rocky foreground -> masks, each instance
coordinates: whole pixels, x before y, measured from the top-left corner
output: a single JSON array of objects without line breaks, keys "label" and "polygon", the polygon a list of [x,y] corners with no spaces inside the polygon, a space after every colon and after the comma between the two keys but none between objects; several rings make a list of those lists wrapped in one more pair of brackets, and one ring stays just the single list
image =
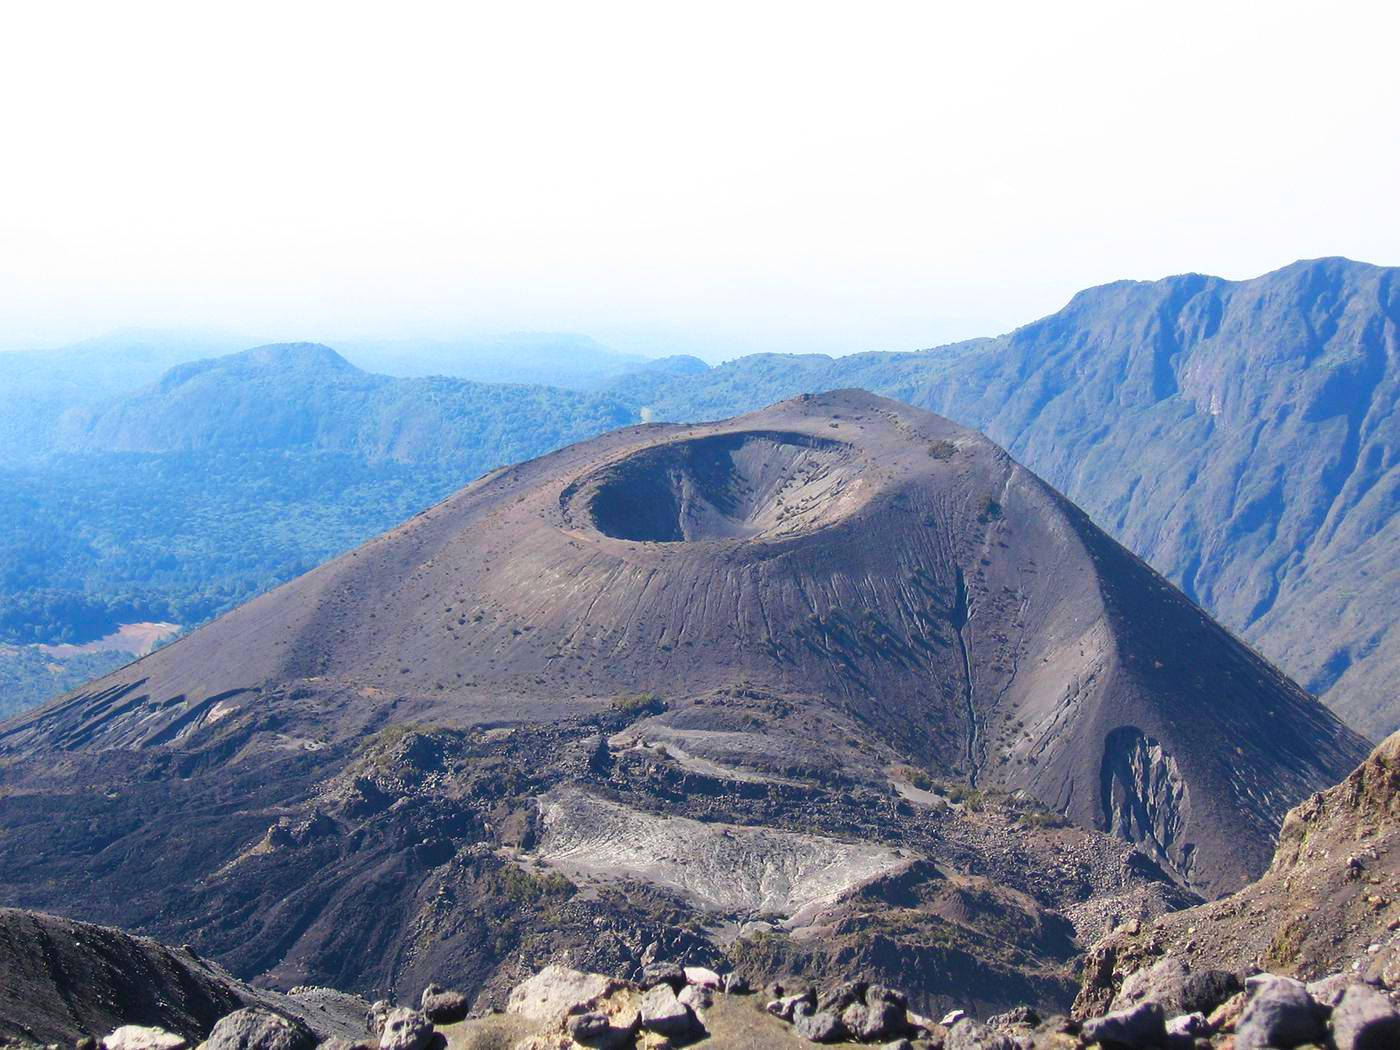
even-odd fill
[{"label": "rocky foreground", "polygon": [[[218,1020],[202,1038],[151,1026],[122,1025],[98,1039],[79,1038],[75,1050],[229,1050],[624,1050],[662,1050],[687,1046],[749,1050],[820,1045],[877,1045],[891,1050],[1216,1050],[1316,1047],[1332,1050],[1391,1050],[1400,1045],[1400,994],[1391,984],[1347,971],[1307,984],[1276,974],[1239,975],[1215,969],[1193,973],[1179,965],[1153,967],[1122,989],[1128,1005],[1101,1016],[1079,1020],[1062,1016],[1044,1017],[1025,1006],[979,1021],[956,1009],[936,1021],[909,1010],[901,992],[858,980],[813,986],[799,981],[773,985],[756,994],[739,975],[664,964],[651,966],[642,981],[625,981],[553,964],[514,988],[505,1011],[472,1016],[467,996],[430,984],[413,1007],[381,1000],[365,1008],[363,1033],[324,1038],[311,1023],[263,1005],[241,1007]],[[0,1044],[18,1050],[39,1044],[12,1038]]]}]

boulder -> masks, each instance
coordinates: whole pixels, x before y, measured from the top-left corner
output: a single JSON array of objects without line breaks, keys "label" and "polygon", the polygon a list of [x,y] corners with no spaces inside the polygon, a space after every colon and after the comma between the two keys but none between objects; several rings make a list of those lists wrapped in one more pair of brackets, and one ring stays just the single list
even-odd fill
[{"label": "boulder", "polygon": [[631,1043],[636,1028],[636,1014],[629,1015],[625,1020],[629,1023],[618,1025],[617,1019],[597,1010],[569,1015],[565,1021],[565,1031],[573,1041],[602,1050],[616,1050]]},{"label": "boulder", "polygon": [[716,990],[721,988],[721,979],[718,973],[705,967],[693,966],[682,969],[686,983]]},{"label": "boulder", "polygon": [[559,1024],[568,1014],[588,1012],[595,1002],[621,987],[622,983],[601,975],[586,973],[562,966],[551,964],[513,989],[507,1001],[507,1012],[549,1024]]},{"label": "boulder", "polygon": [[1197,1012],[1172,1017],[1166,1021],[1166,1031],[1169,1037],[1187,1038],[1206,1037],[1211,1033],[1211,1027],[1204,1014]]},{"label": "boulder", "polygon": [[1111,1046],[1133,1048],[1159,1048],[1166,1040],[1164,1012],[1160,1003],[1144,1001],[1128,1009],[1113,1012],[1101,1017],[1086,1020],[1082,1025],[1081,1033],[1084,1040],[1091,1043],[1096,1041]]},{"label": "boulder", "polygon": [[792,1015],[792,1023],[797,1034],[812,1042],[819,1043],[828,1043],[840,1041],[847,1035],[846,1028],[839,1016],[833,1010],[814,1010],[808,1002],[799,1003]]},{"label": "boulder", "polygon": [[816,1005],[817,1011],[831,1011],[840,1013],[853,1004],[863,1004],[868,986],[866,981],[845,981],[827,987],[818,994]]},{"label": "boulder", "polygon": [[688,985],[680,991],[677,997],[679,1001],[687,1006],[698,1015],[702,1011],[712,1006],[714,1001],[714,991],[702,985]]},{"label": "boulder", "polygon": [[1337,1050],[1393,1050],[1400,1045],[1400,1015],[1386,995],[1365,985],[1354,984],[1346,988],[1332,1012],[1331,1025],[1333,1041]]},{"label": "boulder", "polygon": [[722,990],[727,994],[735,995],[748,994],[751,990],[748,980],[738,973],[730,972],[722,976]]},{"label": "boulder", "polygon": [[684,1037],[695,1033],[699,1027],[697,1020],[689,1008],[679,1000],[668,984],[660,984],[646,991],[642,997],[639,1008],[641,1026],[666,1036]]},{"label": "boulder", "polygon": [[1033,1028],[1041,1023],[1041,1017],[1031,1006],[1021,1005],[1005,1012],[988,1018],[986,1023],[988,1027],[996,1029]]},{"label": "boulder", "polygon": [[1017,1041],[1007,1034],[994,1031],[967,1017],[963,1017],[954,1023],[949,1029],[944,1041],[944,1050],[1021,1050]]},{"label": "boulder", "polygon": [[1189,975],[1181,988],[1180,1000],[1174,1003],[1163,1002],[1164,1009],[1169,1012],[1192,1013],[1197,1012],[1208,1014],[1242,989],[1241,983],[1234,973],[1216,969],[1210,969]]},{"label": "boulder", "polygon": [[467,997],[461,993],[444,988],[436,984],[429,984],[424,990],[420,998],[420,1007],[425,1016],[436,1025],[457,1023],[465,1019],[470,1009],[470,1003]]},{"label": "boulder", "polygon": [[641,983],[644,987],[651,987],[663,983],[669,984],[678,993],[687,983],[684,971],[680,966],[672,962],[652,962],[642,968]]},{"label": "boulder", "polygon": [[186,1050],[189,1044],[185,1038],[157,1027],[134,1025],[124,1025],[116,1029],[102,1039],[103,1050]]},{"label": "boulder", "polygon": [[1299,980],[1262,973],[1246,980],[1248,1001],[1235,1027],[1235,1050],[1259,1050],[1263,1048],[1292,1047],[1311,1042],[1321,1042],[1326,1035],[1323,1020],[1324,1011],[1308,994],[1305,986]]},{"label": "boulder", "polygon": [[1307,983],[1305,987],[1309,995],[1323,1007],[1331,1008],[1337,1005],[1346,989],[1352,985],[1358,983],[1358,978],[1351,974],[1338,973]]},{"label": "boulder", "polygon": [[1148,967],[1140,969],[1126,977],[1110,1005],[1110,1012],[1119,1012],[1130,1008],[1138,1003],[1151,1000],[1160,1003],[1167,1013],[1190,1012],[1183,1010],[1182,1005],[1184,987],[1191,976],[1187,963],[1175,956],[1167,956]]},{"label": "boulder", "polygon": [[218,1021],[211,1031],[205,1044],[205,1050],[309,1050],[317,1044],[313,1033],[298,1021],[294,1021],[272,1011],[257,1007],[250,1007],[237,1010]]},{"label": "boulder", "polygon": [[866,991],[864,1003],[853,1003],[847,1007],[841,1016],[845,1025],[858,1040],[869,1042],[888,1039],[904,1034],[909,1028],[903,997],[876,984]]},{"label": "boulder", "polygon": [[791,1022],[796,1009],[800,1004],[804,1004],[815,1012],[817,999],[811,989],[799,993],[785,996],[770,1001],[766,1007],[766,1011],[784,1020]]},{"label": "boulder", "polygon": [[404,1007],[399,1007],[390,1011],[385,1019],[384,1026],[379,1042],[380,1050],[426,1050],[434,1041],[435,1032],[432,1024],[422,1012]]},{"label": "boulder", "polygon": [[366,1012],[365,1021],[366,1029],[377,1040],[382,1033],[388,1015],[394,1007],[390,1001],[381,999],[372,1003]]}]

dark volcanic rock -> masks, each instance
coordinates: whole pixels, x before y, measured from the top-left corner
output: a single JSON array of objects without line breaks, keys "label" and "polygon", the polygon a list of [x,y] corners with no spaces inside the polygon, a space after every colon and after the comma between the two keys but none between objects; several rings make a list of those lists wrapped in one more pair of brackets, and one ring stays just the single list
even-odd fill
[{"label": "dark volcanic rock", "polygon": [[306,1026],[263,1008],[249,1007],[234,1012],[220,1019],[214,1026],[205,1043],[205,1050],[308,1050],[317,1043],[315,1036]]}]

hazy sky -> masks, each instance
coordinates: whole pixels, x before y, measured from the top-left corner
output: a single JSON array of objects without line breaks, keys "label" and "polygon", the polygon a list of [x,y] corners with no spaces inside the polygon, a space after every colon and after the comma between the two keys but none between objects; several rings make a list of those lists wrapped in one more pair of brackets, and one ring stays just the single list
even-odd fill
[{"label": "hazy sky", "polygon": [[346,3],[184,3],[9,4],[0,27],[0,344],[41,346],[126,326],[214,326],[276,339],[449,335],[462,331],[570,330],[640,352],[692,351],[714,358],[760,349],[838,351],[922,346],[1004,330],[1054,310],[1084,285],[1193,270],[1246,278],[1300,258],[1334,254],[1400,264],[1400,6],[1392,3],[870,3]]}]

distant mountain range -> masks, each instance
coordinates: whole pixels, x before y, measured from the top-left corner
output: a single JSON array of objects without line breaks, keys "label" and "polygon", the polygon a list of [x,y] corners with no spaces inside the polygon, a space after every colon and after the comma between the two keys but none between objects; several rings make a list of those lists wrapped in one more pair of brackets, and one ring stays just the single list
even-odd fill
[{"label": "distant mountain range", "polygon": [[981,430],[1085,508],[1095,520],[1362,730],[1377,738],[1400,727],[1400,470],[1400,270],[1339,259],[1297,263],[1254,280],[1235,282],[1193,274],[1152,282],[1121,282],[1082,292],[1062,311],[1005,336],[918,354],[863,354],[838,359],[766,355],[744,358],[694,376],[621,380],[612,391],[627,400],[645,400],[657,419],[692,419],[728,415],[797,391],[858,386],[924,407]]},{"label": "distant mountain range", "polygon": [[[146,389],[72,404],[42,433],[62,454],[11,480],[10,514],[45,532],[130,520],[129,503],[155,500],[176,471],[157,467],[163,457],[181,457],[179,472],[202,471],[203,535],[223,505],[242,533],[261,530],[260,546],[283,557],[234,588],[240,597],[388,526],[388,513],[420,509],[479,472],[634,420],[715,420],[802,392],[859,387],[933,410],[983,431],[1085,508],[1096,521],[1363,731],[1377,738],[1400,726],[1400,512],[1400,419],[1400,298],[1395,269],[1325,258],[1296,264],[1253,280],[1234,282],[1198,275],[1108,285],[1078,294],[1062,311],[1003,336],[913,353],[868,353],[835,359],[818,355],[753,355],[713,368],[689,356],[639,363],[578,341],[580,369],[569,381],[592,391],[492,386],[447,379],[396,380],[364,373],[332,351],[307,345],[271,348],[178,367]],[[310,457],[337,457],[359,504],[359,524],[334,527],[335,543],[306,541],[245,520],[249,504],[279,469],[304,479],[273,501],[293,522],[306,512],[344,519],[343,494],[306,476]],[[103,591],[105,570],[62,581],[7,569],[0,550],[0,591],[42,587]],[[569,344],[531,335],[512,344],[526,372],[533,352],[564,381]],[[440,347],[406,344],[419,355],[399,354],[399,368],[432,367],[453,357]],[[116,548],[116,531],[99,527],[72,557],[90,560]],[[46,509],[82,490],[90,515],[76,505],[56,519]],[[147,527],[181,529],[182,510],[165,506],[166,516]],[[231,456],[262,458],[216,469],[195,464]],[[208,557],[205,576],[226,577],[238,564],[216,568]],[[385,514],[373,513],[377,491],[385,492]]]}]

